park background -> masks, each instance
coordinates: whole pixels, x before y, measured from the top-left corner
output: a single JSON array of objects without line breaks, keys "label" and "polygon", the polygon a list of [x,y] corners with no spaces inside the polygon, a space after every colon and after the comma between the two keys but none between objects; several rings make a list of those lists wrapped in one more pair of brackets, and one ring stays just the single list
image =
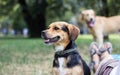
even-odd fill
[{"label": "park background", "polygon": [[[45,29],[49,24],[55,21],[65,21],[69,23],[71,23],[80,27],[81,31],[81,33],[76,42],[79,51],[81,55],[87,62],[88,65],[89,63],[90,58],[89,51],[89,46],[92,41],[93,41],[92,36],[88,33],[87,28],[83,27],[85,26],[77,22],[77,18],[81,11],[87,9],[91,9],[95,10],[97,15],[105,16],[107,17],[116,15],[120,15],[120,0],[0,0],[0,75],[52,75],[52,62],[54,54],[54,50],[53,50],[52,46],[48,46],[44,44],[43,40],[41,38],[41,31]],[[113,46],[113,53],[111,54],[119,55],[120,53],[120,36],[117,34],[112,34],[110,35],[109,36],[109,41],[112,42]]]}]

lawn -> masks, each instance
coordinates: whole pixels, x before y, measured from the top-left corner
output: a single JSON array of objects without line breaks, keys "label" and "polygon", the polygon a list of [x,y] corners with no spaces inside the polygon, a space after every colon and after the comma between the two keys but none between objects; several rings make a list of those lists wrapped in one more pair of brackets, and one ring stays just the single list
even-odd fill
[{"label": "lawn", "polygon": [[[54,51],[52,47],[53,46],[48,46],[44,44],[42,39],[11,39],[7,38],[3,39],[4,38],[0,39],[0,75],[52,75],[52,63]],[[88,62],[90,59],[89,50],[89,46],[92,41],[92,36],[88,35],[80,35],[76,41],[76,43],[78,47],[78,49],[82,57]],[[120,54],[120,36],[116,35],[110,35],[110,42],[112,42],[114,50],[113,49],[113,54]]]}]

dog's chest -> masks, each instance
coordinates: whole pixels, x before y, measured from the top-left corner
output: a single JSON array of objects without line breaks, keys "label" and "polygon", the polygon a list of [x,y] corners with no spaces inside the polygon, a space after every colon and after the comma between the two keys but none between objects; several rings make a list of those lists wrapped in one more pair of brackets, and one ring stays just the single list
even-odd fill
[{"label": "dog's chest", "polygon": [[[59,75],[65,75],[66,74],[65,67],[65,58],[63,57],[61,57],[57,59],[58,63],[56,63],[60,65],[58,67]],[[62,46],[56,46],[55,49],[56,51],[60,51],[64,49],[64,47]]]},{"label": "dog's chest", "polygon": [[61,58],[63,57],[59,58],[58,59],[59,65],[58,69],[59,71],[59,75],[65,75],[66,73],[65,69],[64,71],[65,65],[65,58]]}]

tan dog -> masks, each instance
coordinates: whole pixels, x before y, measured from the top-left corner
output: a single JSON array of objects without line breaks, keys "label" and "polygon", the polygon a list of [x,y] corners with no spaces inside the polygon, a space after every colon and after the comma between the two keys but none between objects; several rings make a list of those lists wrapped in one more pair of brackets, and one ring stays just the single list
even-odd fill
[{"label": "tan dog", "polygon": [[55,22],[51,23],[47,29],[43,31],[42,31],[41,35],[42,34],[41,36],[43,37],[44,41],[46,44],[50,44],[54,46],[55,52],[53,63],[53,74],[56,75],[90,75],[90,70],[89,68],[85,62],[81,57],[78,52],[76,46],[74,42],[75,42],[75,40],[79,34],[79,30],[76,26],[69,24],[65,22]]},{"label": "tan dog", "polygon": [[90,32],[93,36],[94,40],[95,41],[99,43],[99,48],[103,43],[103,37],[104,35],[108,35],[109,33],[120,32],[120,16],[107,17],[97,16],[96,16],[94,11],[91,9],[89,10],[82,11],[82,12],[79,17],[79,21],[84,24],[87,25],[88,28]]}]

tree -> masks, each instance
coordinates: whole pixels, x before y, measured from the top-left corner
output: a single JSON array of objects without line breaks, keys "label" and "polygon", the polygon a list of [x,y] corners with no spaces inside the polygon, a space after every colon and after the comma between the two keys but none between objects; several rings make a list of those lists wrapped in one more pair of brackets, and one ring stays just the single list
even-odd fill
[{"label": "tree", "polygon": [[[15,29],[22,29],[26,24],[29,30],[29,37],[40,37],[41,33],[41,31],[45,29],[47,25],[54,21],[60,21],[58,20],[66,21],[68,22],[72,16],[75,16],[77,12],[78,12],[84,9],[93,9],[100,15],[106,16],[110,16],[120,14],[119,7],[120,9],[120,0],[91,0],[93,1],[85,0],[1,0],[0,3],[0,22],[2,22],[6,20],[6,17],[9,22],[10,20],[11,25],[13,25]],[[118,9],[119,10],[114,10],[114,9]]]},{"label": "tree", "polygon": [[44,23],[46,23],[46,19],[45,14],[46,16],[46,10],[47,4],[46,0],[35,0],[34,4],[35,3],[33,6],[35,7],[34,10],[35,8],[34,12],[35,12],[33,16],[29,9],[28,4],[27,6],[26,0],[18,0],[19,3],[22,9],[22,12],[25,20],[29,29],[29,33],[30,37],[32,37],[36,38],[41,36],[41,31],[45,29],[46,24]]},{"label": "tree", "polygon": [[[59,20],[64,20],[63,18],[66,12],[66,11],[70,10],[73,11],[74,14],[76,11],[76,5],[74,5],[78,2],[77,1],[75,2],[67,0],[66,1],[62,0],[34,0],[33,3],[32,1],[30,6],[30,4],[27,4],[31,2],[26,3],[28,2],[26,1],[28,0],[18,0],[18,2],[20,5],[21,6],[23,15],[29,29],[30,38],[31,37],[40,37],[41,35],[41,31],[45,29],[46,25],[46,14],[47,16],[46,9],[50,14],[52,10],[53,15],[52,13],[52,19],[55,17],[59,17]],[[66,2],[70,2],[69,3],[66,7]],[[73,4],[71,7],[70,4]]]}]

